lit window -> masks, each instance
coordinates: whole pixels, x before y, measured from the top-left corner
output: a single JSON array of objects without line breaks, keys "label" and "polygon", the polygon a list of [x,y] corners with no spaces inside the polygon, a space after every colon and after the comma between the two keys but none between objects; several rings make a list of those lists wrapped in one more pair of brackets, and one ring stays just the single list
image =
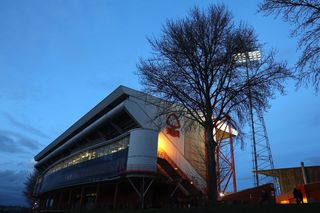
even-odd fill
[{"label": "lit window", "polygon": [[114,142],[112,144],[108,144],[98,148],[91,150],[82,152],[59,163],[51,168],[48,172],[49,174],[57,171],[70,166],[75,165],[82,162],[94,159],[97,157],[102,157],[122,150],[127,148],[128,147],[129,137],[126,137],[122,139]]}]

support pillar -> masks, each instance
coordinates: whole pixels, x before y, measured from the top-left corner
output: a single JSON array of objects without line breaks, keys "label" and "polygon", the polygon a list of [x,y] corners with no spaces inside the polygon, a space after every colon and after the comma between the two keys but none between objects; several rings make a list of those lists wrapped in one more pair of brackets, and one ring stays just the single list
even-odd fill
[{"label": "support pillar", "polygon": [[63,199],[61,198],[63,198],[63,194],[64,194],[62,190],[59,194],[57,205],[57,208],[55,208],[59,210],[63,209],[62,206]]},{"label": "support pillar", "polygon": [[82,186],[81,191],[80,200],[79,209],[82,209],[84,200],[84,192],[85,194],[84,189]]},{"label": "support pillar", "polygon": [[113,203],[113,208],[115,211],[117,204],[118,190],[119,185],[118,187],[119,183],[117,181],[115,188],[114,196]]},{"label": "support pillar", "polygon": [[178,183],[176,185],[173,191],[171,192],[170,197],[171,199],[175,193],[180,185],[182,181],[181,178]]},{"label": "support pillar", "polygon": [[53,197],[53,203],[52,207],[55,211],[57,209],[58,201],[59,196],[58,198],[59,195],[58,192],[54,192]]},{"label": "support pillar", "polygon": [[100,184],[98,183],[96,187],[96,195],[95,200],[94,209],[97,209],[98,204],[99,200],[100,192]]},{"label": "support pillar", "polygon": [[142,179],[142,183],[140,189],[140,191],[143,195],[141,201],[141,207],[143,210],[144,206],[144,194],[145,188],[144,190],[145,186],[145,180],[143,176]]},{"label": "support pillar", "polygon": [[230,148],[231,160],[231,164],[232,176],[233,188],[234,192],[237,192],[236,177],[235,168],[234,153],[233,145],[233,141],[232,137],[229,137]]},{"label": "support pillar", "polygon": [[147,193],[150,187],[154,181],[154,178],[151,178],[151,180],[148,185],[146,189],[145,188],[145,176],[142,176],[142,182],[140,188],[140,190],[137,189],[137,188],[129,177],[127,177],[128,180],[131,185],[138,195],[140,200],[140,206],[143,210],[144,206],[145,196]]},{"label": "support pillar", "polygon": [[67,203],[68,207],[66,208],[71,209],[71,205],[72,193],[72,189],[70,189],[69,192],[68,202]]},{"label": "support pillar", "polygon": [[221,171],[220,164],[219,154],[220,152],[220,144],[221,142],[219,141],[217,146],[216,149],[217,156],[216,159],[217,157],[216,163],[217,161],[217,172],[218,170],[217,175],[217,191],[220,192],[221,192],[221,174],[220,169]]}]

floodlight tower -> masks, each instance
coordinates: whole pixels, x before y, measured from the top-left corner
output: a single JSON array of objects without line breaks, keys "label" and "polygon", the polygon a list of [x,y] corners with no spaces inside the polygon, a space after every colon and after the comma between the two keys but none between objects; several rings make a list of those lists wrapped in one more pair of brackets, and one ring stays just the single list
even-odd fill
[{"label": "floodlight tower", "polygon": [[[252,155],[252,167],[254,182],[254,186],[259,186],[270,182],[274,184],[275,192],[279,194],[279,184],[277,178],[263,175],[258,173],[257,171],[274,169],[274,164],[269,140],[262,110],[257,108],[253,107],[250,87],[248,97],[250,106],[249,117],[250,123],[249,121],[251,137]],[[250,79],[249,62],[256,62],[261,60],[261,52],[257,50],[252,52],[242,53],[237,54],[236,57],[237,62],[246,64],[247,78]]]}]

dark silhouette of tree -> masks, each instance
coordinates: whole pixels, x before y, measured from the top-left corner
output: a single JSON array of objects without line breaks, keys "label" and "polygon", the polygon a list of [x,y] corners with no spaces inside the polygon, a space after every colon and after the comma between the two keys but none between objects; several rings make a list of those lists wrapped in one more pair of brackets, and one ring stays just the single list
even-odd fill
[{"label": "dark silhouette of tree", "polygon": [[37,170],[33,170],[33,172],[28,175],[25,182],[24,181],[25,188],[23,192],[24,195],[27,200],[27,201],[31,207],[33,206],[36,200],[36,197],[34,195],[34,191],[37,180],[37,179],[39,176],[39,172]]},{"label": "dark silhouette of tree", "polygon": [[[207,176],[208,198],[210,203],[215,203],[217,199],[217,179],[215,155],[216,143],[213,130],[226,115],[230,115],[235,126],[243,123],[247,116],[250,105],[263,110],[267,109],[269,98],[273,97],[276,90],[283,92],[283,82],[286,78],[291,76],[284,63],[275,63],[273,52],[268,53],[260,60],[254,60],[254,50],[263,48],[258,42],[253,29],[243,24],[236,24],[232,19],[232,14],[222,4],[209,7],[207,11],[202,11],[195,7],[186,18],[167,22],[163,29],[160,38],[149,39],[153,52],[151,57],[147,59],[140,59],[138,66],[138,73],[146,92],[161,98],[172,104],[170,111],[175,111],[179,114],[201,125],[205,130],[207,158]],[[252,97],[252,104],[248,102],[249,93]]]},{"label": "dark silhouette of tree", "polygon": [[270,15],[270,14],[281,15],[285,21],[289,22],[295,26],[291,33],[291,35],[299,38],[298,48],[302,49],[302,53],[296,65],[297,65],[298,86],[312,84],[317,92],[319,91],[320,79],[320,9],[320,0],[264,0],[259,6],[259,11],[265,12],[265,14]]}]

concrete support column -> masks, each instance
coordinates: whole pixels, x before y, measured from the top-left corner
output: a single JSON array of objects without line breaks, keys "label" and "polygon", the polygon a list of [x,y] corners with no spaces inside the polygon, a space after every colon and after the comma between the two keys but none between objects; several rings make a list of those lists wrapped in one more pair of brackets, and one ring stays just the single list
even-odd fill
[{"label": "concrete support column", "polygon": [[118,187],[119,183],[117,181],[115,188],[114,196],[113,203],[113,209],[115,210],[117,205],[117,201],[118,191]]},{"label": "concrete support column", "polygon": [[58,194],[57,196],[58,192],[54,192],[52,198],[53,200],[52,209],[56,210],[55,209],[57,208],[58,200]]},{"label": "concrete support column", "polygon": [[98,183],[96,187],[96,195],[95,200],[94,209],[97,209],[99,203],[100,189],[100,184]]},{"label": "concrete support column", "polygon": [[81,189],[80,202],[79,209],[82,209],[84,201],[85,192],[85,188],[83,186]]},{"label": "concrete support column", "polygon": [[62,197],[63,199],[63,193],[64,195],[63,191],[61,191],[58,196],[58,200],[57,204],[56,209],[60,210],[64,209],[63,204],[62,206],[63,201]]},{"label": "concrete support column", "polygon": [[72,193],[72,189],[69,190],[69,195],[67,203],[67,208],[70,209],[71,209],[71,205]]}]

